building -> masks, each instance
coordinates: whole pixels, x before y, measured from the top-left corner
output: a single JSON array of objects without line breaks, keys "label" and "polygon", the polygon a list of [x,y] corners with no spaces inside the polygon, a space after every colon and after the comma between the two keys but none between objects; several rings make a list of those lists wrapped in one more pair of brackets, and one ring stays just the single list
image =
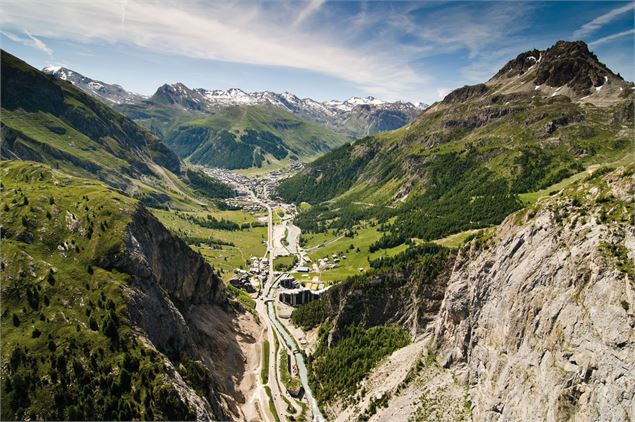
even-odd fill
[{"label": "building", "polygon": [[296,289],[300,287],[294,277],[285,277],[280,280],[280,285],[285,288],[290,289]]},{"label": "building", "polygon": [[237,288],[242,289],[250,293],[254,293],[256,290],[249,280],[248,280],[244,278],[240,279],[236,278],[232,278],[229,282],[233,286]]},{"label": "building", "polygon": [[292,290],[285,292],[281,292],[279,295],[279,300],[284,303],[291,306],[297,307],[308,303],[318,298],[319,298],[319,293],[314,292],[307,288],[301,288],[299,289]]},{"label": "building", "polygon": [[296,270],[298,272],[304,273],[308,273],[310,271],[308,267],[302,266],[298,266]]}]

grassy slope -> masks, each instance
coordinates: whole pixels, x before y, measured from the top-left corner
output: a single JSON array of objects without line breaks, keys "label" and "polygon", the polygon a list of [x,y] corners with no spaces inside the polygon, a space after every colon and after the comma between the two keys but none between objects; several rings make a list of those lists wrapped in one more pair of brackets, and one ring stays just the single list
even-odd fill
[{"label": "grassy slope", "polygon": [[262,150],[265,161],[261,164],[269,168],[280,166],[293,156],[303,159],[307,159],[340,145],[346,141],[345,137],[328,128],[307,120],[275,107],[255,106],[235,106],[212,110],[210,114],[198,112],[190,112],[155,102],[149,102],[139,105],[127,105],[118,107],[124,112],[141,124],[163,137],[171,148],[181,157],[198,164],[239,168],[253,167],[254,162],[233,162],[232,151],[239,147],[235,146],[230,150],[226,139],[213,135],[224,130],[230,132],[237,139],[249,129],[271,134],[279,138],[288,152],[285,157],[275,157],[270,153],[257,148],[242,146],[240,150],[242,155],[250,155]]},{"label": "grassy slope", "polygon": [[101,256],[122,247],[123,232],[138,204],[98,182],[67,176],[40,164],[18,161],[4,162],[0,166],[2,177],[2,341],[1,350],[3,361],[9,364],[2,370],[2,419],[84,419],[183,418],[192,417],[188,409],[175,400],[175,391],[164,382],[161,357],[137,340],[127,320],[124,290],[128,275],[102,269],[95,264]]},{"label": "grassy slope", "polygon": [[[319,283],[308,283],[308,285],[323,283],[327,285],[343,280],[350,276],[360,273],[359,268],[363,268],[366,272],[369,268],[369,260],[373,260],[383,256],[392,256],[406,249],[406,244],[391,248],[369,253],[369,246],[379,240],[383,234],[375,227],[364,223],[353,230],[354,237],[342,237],[336,240],[336,236],[330,236],[326,233],[322,233],[306,235],[308,247],[317,244],[323,244],[331,239],[329,243],[308,254],[314,263],[325,257],[331,258],[333,254],[344,255],[348,258],[340,261],[334,269],[322,269],[319,273],[310,273],[306,281],[311,281],[314,276],[318,277]],[[298,276],[299,280],[305,281],[304,277]],[[318,288],[316,284],[310,287]]]},{"label": "grassy slope", "polygon": [[[253,256],[262,257],[266,250],[266,241],[267,231],[266,227],[253,227],[235,231],[212,229],[199,226],[187,220],[185,216],[192,215],[204,218],[211,213],[207,211],[184,211],[177,214],[172,211],[158,210],[154,209],[153,213],[169,230],[179,236],[189,236],[201,238],[218,240],[224,243],[231,243],[232,245],[225,244],[213,245],[201,243],[195,243],[189,244],[193,249],[201,253],[206,260],[216,268],[222,271],[222,277],[226,280],[232,277],[234,268],[246,267],[246,260]],[[251,213],[240,211],[212,211],[212,215],[219,219],[223,218],[239,224],[248,224],[257,222]]]},{"label": "grassy slope", "polygon": [[[425,113],[416,121],[401,129],[358,141],[354,145],[337,149],[309,165],[305,171],[282,183],[279,192],[283,198],[297,202],[306,201],[315,204],[328,199],[327,208],[312,208],[305,219],[314,227],[304,226],[314,230],[328,225],[346,227],[356,220],[376,216],[382,219],[398,216],[396,228],[408,236],[434,238],[495,223],[523,204],[510,202],[506,209],[499,206],[506,201],[504,194],[523,195],[523,200],[531,200],[533,195],[524,193],[539,191],[587,167],[621,159],[630,151],[633,122],[626,111],[629,103],[603,109],[576,104],[563,97],[545,99],[514,96],[502,104],[491,104],[487,98],[456,105],[438,107]],[[548,122],[565,116],[569,123],[557,128],[554,133],[545,135]],[[469,126],[482,117],[483,109],[494,115],[506,112],[502,117],[495,117],[474,128]],[[405,186],[409,186],[410,191],[400,191]],[[459,204],[464,204],[465,210],[460,210]]]}]

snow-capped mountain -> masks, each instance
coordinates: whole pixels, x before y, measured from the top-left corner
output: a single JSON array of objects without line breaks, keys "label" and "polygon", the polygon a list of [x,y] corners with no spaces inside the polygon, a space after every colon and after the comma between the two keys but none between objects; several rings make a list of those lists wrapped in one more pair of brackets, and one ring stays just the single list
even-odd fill
[{"label": "snow-capped mountain", "polygon": [[379,131],[396,129],[409,122],[428,106],[421,103],[415,104],[408,102],[389,102],[371,97],[352,97],[344,101],[336,100],[321,102],[308,98],[301,98],[289,92],[277,93],[269,91],[247,92],[237,88],[222,90],[191,89],[180,83],[162,85],[151,99],[160,102],[178,106],[187,109],[200,111],[229,106],[245,106],[266,105],[279,107],[293,113],[327,125],[340,130],[353,137],[368,135]]},{"label": "snow-capped mountain", "polygon": [[44,68],[42,72],[70,82],[87,93],[109,104],[122,106],[128,104],[151,107],[153,103],[158,103],[172,105],[178,108],[198,112],[211,112],[219,108],[233,106],[274,106],[325,125],[353,138],[368,135],[380,131],[396,129],[410,122],[428,106],[421,103],[414,104],[409,102],[390,102],[371,97],[352,97],[344,101],[336,100],[322,102],[309,98],[301,98],[290,92],[277,93],[270,91],[246,92],[238,88],[224,90],[192,89],[181,83],[165,84],[158,88],[154,95],[149,98],[126,90],[119,85],[106,83],[92,79],[65,67],[51,65]]},{"label": "snow-capped mountain", "polygon": [[127,91],[119,85],[106,83],[89,78],[81,74],[67,68],[60,66],[49,65],[42,69],[43,72],[69,82],[81,89],[90,95],[108,103],[114,104],[135,103],[144,99],[145,97],[141,95]]}]

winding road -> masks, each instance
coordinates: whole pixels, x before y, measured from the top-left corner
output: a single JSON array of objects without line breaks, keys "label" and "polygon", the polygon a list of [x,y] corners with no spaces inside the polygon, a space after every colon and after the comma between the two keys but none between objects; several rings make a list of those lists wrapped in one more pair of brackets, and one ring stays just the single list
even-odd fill
[{"label": "winding road", "polygon": [[[260,179],[251,179],[226,170],[218,169],[204,169],[211,177],[217,177],[233,186],[236,190],[244,195],[244,200],[254,203],[266,208],[268,225],[267,248],[264,257],[268,258],[268,272],[266,281],[257,294],[255,310],[263,327],[262,342],[269,341],[269,351],[268,366],[265,370],[268,375],[267,383],[263,384],[261,373],[264,360],[261,355],[255,391],[250,401],[256,401],[259,415],[265,420],[270,422],[285,421],[298,416],[307,405],[313,421],[320,422],[325,421],[308,381],[308,373],[304,357],[298,346],[298,342],[289,331],[285,329],[278,317],[275,307],[278,285],[280,277],[276,278],[273,265],[275,257],[281,254],[286,255],[290,253],[298,256],[298,265],[301,265],[305,252],[299,245],[300,229],[292,223],[292,216],[284,218],[282,230],[274,230],[272,203],[268,193],[267,184]],[[292,353],[295,359],[304,393],[302,401],[292,397],[282,383],[278,368],[279,356],[275,345]],[[281,248],[281,238],[287,232],[288,246]],[[275,204],[288,209],[292,207],[281,204]],[[265,350],[261,343],[260,350]],[[270,390],[270,396],[267,390],[267,386]]]},{"label": "winding road", "polygon": [[[265,321],[267,328],[267,337],[270,344],[269,356],[268,381],[276,411],[280,420],[286,420],[288,415],[286,402],[290,402],[296,411],[301,410],[298,401],[289,395],[285,387],[281,384],[278,366],[278,355],[275,350],[273,335],[277,338],[280,345],[293,353],[297,365],[301,383],[304,389],[304,398],[309,404],[314,421],[323,422],[325,419],[313,394],[308,381],[308,372],[303,354],[298,348],[296,339],[287,331],[279,320],[275,308],[276,294],[280,277],[275,277],[273,263],[276,253],[274,246],[277,242],[274,237],[273,222],[273,211],[266,198],[258,198],[254,194],[253,197],[257,202],[266,207],[268,214],[268,231],[267,250],[269,266],[267,281],[263,293],[258,299],[256,309],[261,321]],[[289,223],[289,228],[293,227],[294,248],[301,262],[301,252],[296,242],[300,234],[300,229]]]}]

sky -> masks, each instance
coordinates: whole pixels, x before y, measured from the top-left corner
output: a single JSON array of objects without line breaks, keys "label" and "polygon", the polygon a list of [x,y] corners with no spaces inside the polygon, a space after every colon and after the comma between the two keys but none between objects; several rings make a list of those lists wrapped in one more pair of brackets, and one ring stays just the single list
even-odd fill
[{"label": "sky", "polygon": [[630,81],[635,80],[635,2],[587,1],[582,2],[562,1],[545,2],[381,1],[270,0],[266,1],[154,0],[1,0],[0,5],[0,46],[39,69],[50,64],[65,66],[93,79],[119,84],[130,91],[151,95],[161,84],[181,82],[192,88],[286,91],[323,101],[370,95],[381,99],[433,103],[455,88],[485,81],[509,60],[527,50],[548,48],[559,40],[584,40],[608,67]]}]

